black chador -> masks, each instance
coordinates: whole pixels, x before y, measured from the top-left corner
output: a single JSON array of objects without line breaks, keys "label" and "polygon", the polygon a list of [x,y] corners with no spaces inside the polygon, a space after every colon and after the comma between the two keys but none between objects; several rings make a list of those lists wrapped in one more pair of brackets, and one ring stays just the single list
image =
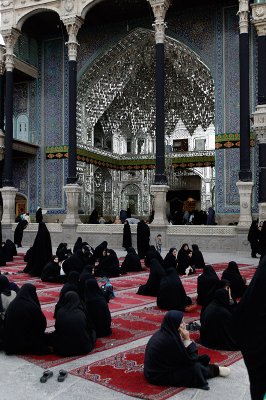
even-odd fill
[{"label": "black chador", "polygon": [[160,283],[160,282],[162,278],[166,274],[164,269],[160,264],[158,260],[154,259],[151,262],[150,271],[148,279],[146,283],[146,284],[140,286],[138,290],[137,294],[151,296],[157,296],[159,291]]}]

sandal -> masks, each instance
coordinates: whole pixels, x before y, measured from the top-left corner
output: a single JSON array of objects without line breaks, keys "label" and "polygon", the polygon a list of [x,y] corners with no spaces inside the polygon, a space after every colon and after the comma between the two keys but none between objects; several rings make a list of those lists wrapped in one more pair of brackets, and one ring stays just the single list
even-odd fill
[{"label": "sandal", "polygon": [[42,377],[40,378],[40,382],[42,383],[46,383],[48,379],[52,377],[53,375],[53,371],[47,370],[45,372],[44,370]]},{"label": "sandal", "polygon": [[57,378],[58,383],[59,382],[63,382],[66,378],[68,376],[68,372],[65,370],[61,370],[60,369],[59,374]]}]

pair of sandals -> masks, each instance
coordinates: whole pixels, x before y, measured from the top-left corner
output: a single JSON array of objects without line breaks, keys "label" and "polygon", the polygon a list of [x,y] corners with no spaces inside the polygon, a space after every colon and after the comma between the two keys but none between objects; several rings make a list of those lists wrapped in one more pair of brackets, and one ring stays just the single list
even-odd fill
[{"label": "pair of sandals", "polygon": [[[45,370],[47,371],[44,371],[42,377],[40,378],[40,382],[42,383],[46,383],[48,379],[52,377],[53,375],[53,371],[49,370]],[[61,371],[60,369],[57,379],[58,382],[62,382],[67,378],[68,374],[68,372],[67,371],[62,369]]]}]

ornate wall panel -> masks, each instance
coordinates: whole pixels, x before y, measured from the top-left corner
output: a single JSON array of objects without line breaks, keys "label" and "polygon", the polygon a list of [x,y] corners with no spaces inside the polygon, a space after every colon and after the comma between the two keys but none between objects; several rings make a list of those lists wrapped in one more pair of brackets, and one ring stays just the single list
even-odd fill
[{"label": "ornate wall panel", "polygon": [[[53,143],[55,144],[60,143],[64,140],[64,102],[62,98],[64,91],[64,64],[63,43],[61,39],[43,41],[43,88],[42,92],[43,96],[43,138],[42,143],[45,145]],[[63,196],[64,168],[64,164],[55,160],[49,163],[44,160],[43,171],[43,187],[44,191],[43,196],[43,206],[46,208],[62,208]]]}]

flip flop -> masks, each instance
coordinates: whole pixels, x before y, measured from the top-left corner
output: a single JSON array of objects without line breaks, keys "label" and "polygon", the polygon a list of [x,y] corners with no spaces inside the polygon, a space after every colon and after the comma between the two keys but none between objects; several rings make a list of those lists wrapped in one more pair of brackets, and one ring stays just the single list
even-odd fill
[{"label": "flip flop", "polygon": [[40,378],[40,382],[43,383],[47,382],[47,380],[53,376],[53,371],[47,370],[45,372],[44,370],[42,377]]},{"label": "flip flop", "polygon": [[66,378],[68,376],[68,372],[65,370],[61,370],[60,369],[59,374],[57,378],[58,383],[59,382],[63,382]]}]

